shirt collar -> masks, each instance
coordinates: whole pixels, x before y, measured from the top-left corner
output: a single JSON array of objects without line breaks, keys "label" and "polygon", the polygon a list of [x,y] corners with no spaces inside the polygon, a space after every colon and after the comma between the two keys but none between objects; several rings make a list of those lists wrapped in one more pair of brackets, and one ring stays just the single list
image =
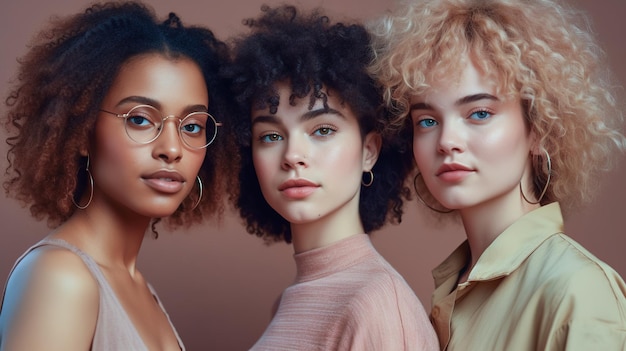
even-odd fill
[{"label": "shirt collar", "polygon": [[[541,207],[526,214],[511,225],[494,240],[483,253],[470,273],[468,281],[490,280],[505,276],[516,270],[526,258],[530,256],[546,239],[555,234],[563,232],[563,220],[559,204],[555,202]],[[453,276],[457,276],[462,269],[468,264],[470,257],[469,246],[466,240],[441,264],[433,270],[433,276],[437,287],[442,284]]]},{"label": "shirt collar", "polygon": [[297,270],[296,283],[318,279],[344,270],[363,261],[376,254],[368,234],[356,234],[340,240],[329,245],[300,253],[294,255]]}]

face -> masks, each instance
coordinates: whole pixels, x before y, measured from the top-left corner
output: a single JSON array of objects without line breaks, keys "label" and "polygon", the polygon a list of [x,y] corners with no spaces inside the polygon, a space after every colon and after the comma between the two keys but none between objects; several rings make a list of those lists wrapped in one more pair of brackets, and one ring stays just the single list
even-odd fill
[{"label": "face", "polygon": [[358,220],[358,205],[362,174],[372,168],[378,155],[378,146],[375,134],[369,134],[363,139],[360,132],[358,120],[347,105],[341,105],[339,98],[332,93],[328,94],[328,110],[324,109],[323,102],[319,100],[309,109],[309,98],[297,99],[294,106],[288,103],[291,91],[288,84],[282,83],[276,85],[281,101],[275,114],[271,114],[268,109],[252,111],[252,141],[253,161],[262,192],[269,205],[292,224],[303,224],[330,218],[336,218],[347,212]]},{"label": "face", "polygon": [[469,60],[459,80],[449,81],[434,85],[430,93],[411,98],[411,115],[414,131],[413,150],[416,163],[426,185],[434,197],[446,208],[462,210],[495,202],[499,207],[521,201],[519,187],[520,181],[529,175],[531,140],[523,115],[519,99],[510,99],[496,94],[496,86],[485,78]]},{"label": "face", "polygon": [[[125,130],[125,120],[108,113],[101,112],[97,118],[94,140],[89,151],[92,173],[94,180],[94,202],[90,207],[101,205],[127,210],[151,218],[157,218],[171,215],[194,187],[197,175],[205,156],[206,149],[191,149],[179,137],[179,118],[169,118],[163,123],[161,133],[157,139],[147,144],[141,144],[130,139]],[[191,60],[183,58],[172,60],[157,54],[148,54],[133,58],[123,65],[102,103],[101,109],[122,115],[138,105],[149,105],[157,109],[164,116],[174,115],[182,119],[191,112],[208,111],[208,95],[206,85],[199,67]],[[127,122],[142,125],[145,120],[134,119]]]}]

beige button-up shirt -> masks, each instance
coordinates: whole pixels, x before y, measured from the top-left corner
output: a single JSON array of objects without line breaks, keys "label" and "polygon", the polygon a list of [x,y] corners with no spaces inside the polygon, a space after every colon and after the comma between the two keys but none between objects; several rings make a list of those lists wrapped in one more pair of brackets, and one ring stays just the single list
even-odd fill
[{"label": "beige button-up shirt", "polygon": [[621,277],[611,268],[563,233],[563,222],[559,205],[552,203],[526,214],[507,229],[486,249],[470,273],[467,282],[457,285],[459,273],[469,262],[470,256],[467,241],[458,247],[446,260],[433,271],[436,289],[433,295],[431,318],[439,339],[442,350],[485,351],[544,350],[626,350],[626,285]]}]

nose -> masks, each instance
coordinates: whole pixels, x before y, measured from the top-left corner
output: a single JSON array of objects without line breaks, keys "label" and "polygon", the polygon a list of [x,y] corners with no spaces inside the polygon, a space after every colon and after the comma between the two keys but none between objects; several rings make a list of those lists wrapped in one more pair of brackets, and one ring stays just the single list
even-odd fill
[{"label": "nose", "polygon": [[153,142],[154,146],[153,151],[153,157],[161,159],[168,163],[174,162],[180,160],[182,157],[182,150],[183,146],[179,133],[178,119],[172,119],[168,124],[166,119],[161,126],[162,129],[160,135]]},{"label": "nose", "polygon": [[308,164],[310,155],[308,155],[309,149],[307,142],[304,138],[292,138],[287,139],[286,145],[286,149],[283,157],[282,168],[285,170],[300,168],[304,168],[308,167]]},{"label": "nose", "polygon": [[442,123],[440,130],[439,142],[438,149],[439,152],[445,154],[450,154],[456,152],[463,152],[465,148],[465,132],[463,129],[462,122],[460,123]]}]

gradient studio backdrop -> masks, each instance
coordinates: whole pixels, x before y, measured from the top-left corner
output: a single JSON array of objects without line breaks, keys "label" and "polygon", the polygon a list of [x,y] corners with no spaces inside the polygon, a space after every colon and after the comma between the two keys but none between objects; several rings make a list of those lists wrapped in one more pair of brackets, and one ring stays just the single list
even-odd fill
[{"label": "gradient studio backdrop", "polygon": [[[157,241],[147,237],[140,255],[139,268],[156,288],[188,349],[244,350],[251,346],[263,331],[270,318],[270,308],[275,299],[292,280],[295,273],[291,247],[284,244],[264,245],[260,239],[247,234],[234,213],[230,213],[221,224],[208,223],[185,232],[163,233]],[[463,237],[460,228],[451,226],[442,230],[420,216],[417,205],[409,203],[402,225],[388,226],[373,235],[374,245],[402,273],[429,311],[431,291],[433,287],[430,271],[460,243]],[[608,175],[595,202],[566,221],[567,233],[617,270],[622,276],[626,276],[626,261],[624,257],[626,217],[623,204],[626,200],[626,187],[621,180],[626,179],[626,162],[622,156],[620,167]],[[24,0],[20,1],[0,0],[0,92],[4,101],[17,67],[16,58],[25,54],[27,42],[52,15],[65,15],[83,9],[89,2],[81,0]],[[236,0],[224,1],[190,0],[148,0],[161,18],[171,11],[177,12],[185,23],[209,26],[221,39],[243,32],[242,19],[257,15],[262,4],[279,4],[281,0]],[[4,286],[7,275],[14,261],[28,246],[42,238],[48,230],[44,223],[34,221],[27,210],[3,194],[0,199],[0,286]],[[626,14],[626,2],[614,0],[569,0],[590,13],[596,33],[607,49],[610,61],[622,85],[626,84],[626,47],[623,43],[626,24],[621,17]],[[308,8],[322,5],[333,18],[372,19],[395,6],[394,0],[301,0],[293,3]],[[2,155],[6,154],[5,132],[2,128],[0,147]],[[7,160],[1,156],[0,167],[5,170]],[[5,107],[1,104],[0,113],[4,113]]]}]

